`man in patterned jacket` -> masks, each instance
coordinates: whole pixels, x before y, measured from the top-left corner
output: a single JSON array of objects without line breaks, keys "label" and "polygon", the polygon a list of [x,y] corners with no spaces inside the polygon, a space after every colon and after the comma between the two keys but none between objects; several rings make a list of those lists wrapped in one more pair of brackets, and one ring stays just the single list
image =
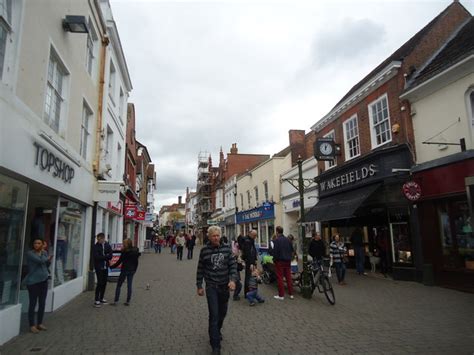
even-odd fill
[{"label": "man in patterned jacket", "polygon": [[[197,295],[202,296],[206,294],[209,312],[209,326],[208,330],[213,354],[220,354],[220,345],[222,337],[221,332],[222,325],[227,312],[228,303],[230,292],[235,289],[235,283],[237,279],[237,265],[230,246],[225,244],[220,245],[221,232],[220,228],[216,226],[211,226],[208,230],[208,236],[209,242],[201,249],[197,270]],[[203,286],[203,278],[205,281],[205,293]]]}]

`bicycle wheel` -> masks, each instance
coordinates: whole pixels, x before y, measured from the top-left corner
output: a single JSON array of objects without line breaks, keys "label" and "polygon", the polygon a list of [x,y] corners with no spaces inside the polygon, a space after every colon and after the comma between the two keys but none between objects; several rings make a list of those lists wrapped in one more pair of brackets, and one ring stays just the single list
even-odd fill
[{"label": "bicycle wheel", "polygon": [[269,284],[271,283],[271,279],[269,274],[266,270],[265,272],[263,272],[262,276],[262,280],[264,284]]},{"label": "bicycle wheel", "polygon": [[334,291],[331,284],[329,279],[326,275],[322,275],[320,281],[322,284],[324,293],[326,298],[331,305],[334,305],[335,303],[335,296]]}]

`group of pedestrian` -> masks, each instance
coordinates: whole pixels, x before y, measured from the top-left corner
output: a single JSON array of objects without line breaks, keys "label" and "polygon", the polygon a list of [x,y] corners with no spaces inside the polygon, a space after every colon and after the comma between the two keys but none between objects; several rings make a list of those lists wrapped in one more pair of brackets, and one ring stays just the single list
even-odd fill
[{"label": "group of pedestrian", "polygon": [[103,305],[108,303],[104,296],[108,279],[108,270],[122,266],[116,287],[114,301],[110,305],[115,305],[119,302],[121,286],[127,279],[127,297],[124,305],[129,306],[131,301],[133,277],[138,267],[138,259],[141,255],[138,248],[134,247],[132,240],[128,238],[123,241],[121,253],[119,259],[113,265],[109,264],[113,256],[113,252],[110,244],[106,242],[104,233],[99,233],[96,238],[97,240],[92,249],[93,258],[97,281],[95,292],[95,298],[94,307],[99,308]]},{"label": "group of pedestrian", "polygon": [[159,235],[154,238],[153,242],[155,253],[161,253],[162,248],[169,246],[171,255],[176,253],[177,260],[183,260],[184,248],[188,249],[187,250],[187,259],[190,260],[193,258],[193,254],[194,248],[196,244],[196,236],[191,233],[187,234],[181,231],[175,235],[169,233],[165,240],[164,236]]}]

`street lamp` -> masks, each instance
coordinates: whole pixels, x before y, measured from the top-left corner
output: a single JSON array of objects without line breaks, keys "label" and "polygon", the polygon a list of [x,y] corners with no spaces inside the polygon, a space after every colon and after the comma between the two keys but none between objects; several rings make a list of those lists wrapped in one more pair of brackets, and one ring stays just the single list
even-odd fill
[{"label": "street lamp", "polygon": [[305,237],[305,228],[304,224],[305,220],[304,197],[304,189],[314,183],[314,179],[303,179],[302,165],[303,161],[301,157],[302,156],[298,156],[297,165],[298,163],[298,179],[282,179],[282,181],[286,181],[291,184],[294,188],[298,190],[299,194],[300,202],[300,220],[299,237],[303,244],[303,251],[302,249],[303,259],[302,286],[301,291],[304,298],[310,299],[312,296],[312,289],[310,283],[310,273],[308,269],[307,263],[308,245],[308,241]]}]

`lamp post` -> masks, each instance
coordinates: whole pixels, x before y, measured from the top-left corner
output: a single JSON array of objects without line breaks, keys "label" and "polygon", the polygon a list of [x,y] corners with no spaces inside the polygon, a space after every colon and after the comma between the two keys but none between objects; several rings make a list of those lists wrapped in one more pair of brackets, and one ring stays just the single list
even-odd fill
[{"label": "lamp post", "polygon": [[297,165],[298,163],[298,179],[284,179],[281,181],[286,181],[291,184],[294,188],[298,190],[299,194],[300,210],[300,220],[299,237],[302,242],[303,250],[302,249],[303,263],[302,282],[302,286],[301,291],[304,298],[310,299],[312,296],[312,291],[310,283],[310,276],[309,271],[307,265],[308,241],[305,237],[305,228],[304,224],[305,220],[304,197],[304,192],[305,188],[310,186],[314,181],[314,179],[304,179],[303,176],[302,165],[303,161],[301,157],[302,156],[298,156]]}]

